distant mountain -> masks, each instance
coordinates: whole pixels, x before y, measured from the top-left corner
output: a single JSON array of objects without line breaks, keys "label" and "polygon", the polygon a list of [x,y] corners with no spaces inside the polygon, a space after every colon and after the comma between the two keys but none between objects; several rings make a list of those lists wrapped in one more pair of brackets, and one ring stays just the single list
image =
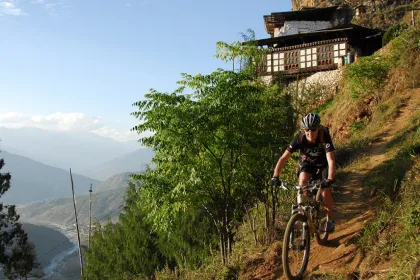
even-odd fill
[{"label": "distant mountain", "polygon": [[127,186],[130,179],[130,175],[135,174],[132,172],[126,172],[118,174],[117,174],[100,183],[94,190],[94,191],[99,192],[107,191],[108,190],[115,189]]},{"label": "distant mountain", "polygon": [[107,137],[103,137],[93,133],[83,132],[67,132],[49,131],[36,128],[26,128],[12,129],[0,127],[0,150],[6,150],[10,152],[24,156],[51,166],[62,168],[66,170],[70,168],[79,174],[81,170],[88,169],[101,163],[109,161],[115,158],[131,152],[141,147],[137,141],[119,142]]},{"label": "distant mountain", "polygon": [[[5,159],[5,165],[0,172],[10,172],[12,177],[10,189],[6,192],[2,198],[2,202],[12,204],[23,204],[35,201],[52,199],[62,197],[72,197],[71,184],[69,170],[64,170],[46,165],[25,157],[13,154],[3,150],[0,153],[0,158]],[[97,180],[73,173],[73,177],[76,194],[80,194],[87,193],[91,184],[96,187],[100,182]]]},{"label": "distant mountain", "polygon": [[[65,227],[70,228],[75,224],[74,209],[72,198],[61,198],[45,202],[39,202],[23,207],[18,208],[17,211],[20,215],[21,221],[29,223],[50,225],[53,224]],[[117,216],[122,210],[125,195],[126,187],[119,187],[121,188],[112,189],[101,192],[92,191],[92,213],[93,221],[96,220],[102,222],[106,221],[109,218],[115,220]],[[86,233],[89,223],[89,195],[76,196],[76,205],[80,227],[82,232]]]},{"label": "distant mountain", "polygon": [[149,148],[142,148],[135,151],[102,164],[100,164],[94,167],[80,172],[80,173],[100,180],[104,180],[108,179],[114,175],[126,172],[135,172],[144,171],[145,165],[149,164],[154,156],[153,150]]}]

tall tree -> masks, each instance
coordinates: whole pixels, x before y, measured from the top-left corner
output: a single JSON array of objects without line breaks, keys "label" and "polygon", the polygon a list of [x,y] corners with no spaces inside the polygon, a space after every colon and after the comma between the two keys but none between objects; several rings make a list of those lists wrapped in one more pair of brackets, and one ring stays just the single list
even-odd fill
[{"label": "tall tree", "polygon": [[[223,262],[227,264],[231,252],[235,228],[244,215],[242,204],[248,199],[250,194],[254,195],[256,175],[260,181],[268,182],[268,175],[279,152],[279,146],[283,146],[291,130],[288,121],[288,108],[287,97],[276,88],[257,81],[253,71],[227,71],[219,70],[207,75],[192,76],[183,74],[183,80],[178,83],[182,86],[170,94],[157,92],[153,90],[145,96],[147,100],[135,103],[139,110],[133,113],[142,123],[134,128],[138,133],[153,131],[153,136],[141,138],[142,144],[154,148],[156,169],[137,177],[143,184],[143,203],[155,227],[167,230],[174,221],[178,213],[201,207],[213,222],[219,236],[220,250]],[[186,88],[191,89],[193,93],[183,94]],[[262,165],[256,165],[262,161],[267,161]]]},{"label": "tall tree", "polygon": [[96,229],[92,236],[91,249],[85,253],[87,263],[85,275],[86,279],[125,279],[122,277],[132,278],[135,276],[146,277],[150,277],[156,269],[163,267],[165,260],[156,245],[157,236],[153,231],[148,223],[144,219],[145,214],[141,208],[137,203],[139,189],[129,181],[129,186],[127,190],[125,204],[123,211],[119,217],[119,223],[114,224],[109,221],[105,226],[96,225]]}]

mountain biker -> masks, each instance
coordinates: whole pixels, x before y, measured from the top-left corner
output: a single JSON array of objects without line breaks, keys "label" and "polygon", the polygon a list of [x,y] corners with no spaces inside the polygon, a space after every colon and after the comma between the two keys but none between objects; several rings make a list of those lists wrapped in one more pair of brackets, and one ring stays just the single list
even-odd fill
[{"label": "mountain biker", "polygon": [[330,135],[328,129],[320,124],[320,118],[318,114],[310,113],[302,118],[301,123],[302,131],[294,138],[278,161],[274,171],[272,181],[272,185],[280,185],[279,176],[285,165],[292,153],[298,150],[300,151],[299,159],[298,163],[299,167],[299,186],[307,186],[311,177],[317,174],[322,174],[322,194],[323,202],[328,211],[328,215],[327,232],[333,232],[335,227],[335,222],[332,220],[333,200],[330,187],[334,181],[335,173],[335,149]]}]

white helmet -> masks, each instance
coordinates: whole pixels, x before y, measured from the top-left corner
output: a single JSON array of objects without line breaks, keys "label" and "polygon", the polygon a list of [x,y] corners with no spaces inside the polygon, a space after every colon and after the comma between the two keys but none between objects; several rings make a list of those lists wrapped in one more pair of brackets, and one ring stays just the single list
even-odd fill
[{"label": "white helmet", "polygon": [[320,124],[320,117],[318,114],[310,113],[308,114],[302,118],[301,125],[303,129],[312,129],[317,128]]}]

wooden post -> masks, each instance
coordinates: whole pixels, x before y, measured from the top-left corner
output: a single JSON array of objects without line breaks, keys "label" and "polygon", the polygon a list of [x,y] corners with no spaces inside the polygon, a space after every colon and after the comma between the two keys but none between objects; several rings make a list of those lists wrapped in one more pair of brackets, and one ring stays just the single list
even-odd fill
[{"label": "wooden post", "polygon": [[415,23],[414,12],[414,9],[411,10],[412,14],[411,12],[412,16],[412,24],[414,27]]},{"label": "wooden post", "polygon": [[78,239],[79,256],[81,269],[81,275],[83,278],[83,267],[82,256],[80,240],[80,236],[78,224],[76,206],[76,200],[75,198],[74,185],[71,171],[71,167],[70,169],[70,175],[72,188],[73,200],[75,216],[77,233]]},{"label": "wooden post", "polygon": [[88,245],[88,249],[90,250],[91,233],[91,224],[92,212],[91,208],[92,210],[92,182],[90,188],[89,192],[90,194],[89,212],[89,228]]}]

